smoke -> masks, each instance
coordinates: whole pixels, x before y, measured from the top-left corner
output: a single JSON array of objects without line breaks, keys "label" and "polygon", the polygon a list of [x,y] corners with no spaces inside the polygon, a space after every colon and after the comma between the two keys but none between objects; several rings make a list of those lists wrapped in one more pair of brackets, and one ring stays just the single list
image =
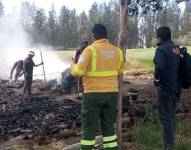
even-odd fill
[{"label": "smoke", "polygon": [[[14,22],[13,18],[10,16],[5,16],[7,17],[0,18],[0,57],[1,55],[0,62],[0,77],[3,78],[8,78],[10,75],[10,71],[15,61],[22,59],[23,60],[27,57],[29,49],[35,51],[36,55],[34,59],[35,64],[41,63],[40,51],[42,51],[47,79],[53,79],[58,78],[61,72],[66,69],[69,65],[60,60],[52,50],[52,48],[44,46],[38,47],[31,47],[30,41],[28,36],[26,32],[23,29],[20,23],[16,22]],[[40,67],[34,68],[34,78],[38,79],[42,79],[43,77],[43,71],[42,66],[38,66]]]}]

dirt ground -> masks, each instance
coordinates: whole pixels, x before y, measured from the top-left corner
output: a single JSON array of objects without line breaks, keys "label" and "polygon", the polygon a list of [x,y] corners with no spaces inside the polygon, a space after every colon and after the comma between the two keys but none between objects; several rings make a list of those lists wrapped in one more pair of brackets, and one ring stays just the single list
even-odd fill
[{"label": "dirt ground", "polygon": [[[79,132],[76,134],[71,134],[71,136],[67,137],[60,135],[59,137],[57,136],[50,136],[46,135],[42,136],[37,136],[33,138],[27,138],[29,139],[24,138],[25,135],[10,136],[3,140],[0,139],[1,144],[0,145],[0,150],[59,150],[68,145],[78,142],[80,138]],[[124,84],[122,90],[123,97],[124,96],[128,95],[128,90],[131,89],[136,89],[138,92],[138,100],[141,101],[147,101],[151,104],[155,99],[156,94],[155,93],[156,89],[153,85],[153,75],[130,76],[128,76],[127,74],[124,78]],[[191,110],[191,91],[189,90],[184,90],[181,98],[181,102],[186,105],[189,106],[190,112]],[[38,91],[36,86],[34,83],[34,87],[33,91],[37,93]],[[53,97],[57,95],[54,92],[50,95]],[[189,116],[183,119],[191,120]],[[20,89],[16,91],[20,94],[21,90],[22,89]],[[129,144],[130,148],[131,147],[133,145]],[[59,101],[63,101],[60,98]],[[55,100],[54,98],[53,101]]]}]

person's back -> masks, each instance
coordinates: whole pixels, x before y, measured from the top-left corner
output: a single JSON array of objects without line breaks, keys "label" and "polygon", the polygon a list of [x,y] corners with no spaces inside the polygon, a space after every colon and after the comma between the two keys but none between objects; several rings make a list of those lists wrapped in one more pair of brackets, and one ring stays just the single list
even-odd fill
[{"label": "person's back", "polygon": [[23,69],[23,60],[18,60],[16,63],[16,67],[19,69]]},{"label": "person's back", "polygon": [[92,30],[92,35],[93,43],[85,49],[81,55],[77,64],[73,66],[72,70],[72,74],[75,75],[83,76],[84,94],[83,98],[83,102],[81,114],[82,124],[82,129],[81,150],[90,150],[94,149],[95,141],[96,130],[98,121],[100,120],[102,130],[103,140],[103,145],[104,149],[108,149],[117,150],[117,138],[114,126],[116,122],[117,110],[117,100],[119,88],[118,85],[118,76],[122,73],[123,69],[123,55],[122,50],[116,47],[109,43],[107,39],[107,31],[104,25],[100,24],[95,24]]},{"label": "person's back", "polygon": [[[118,48],[109,43],[110,42],[106,39],[101,39],[95,42],[90,46],[85,49],[85,55],[90,55],[92,54],[92,50],[95,49],[96,53],[96,70],[97,72],[101,72],[107,70],[108,70],[107,76],[101,75],[101,73],[97,76],[84,76],[83,80],[84,86],[84,91],[85,93],[94,92],[118,92],[118,79],[116,75],[119,73],[115,71],[118,70],[119,70],[120,64],[119,65],[120,59],[120,57]],[[89,65],[87,67],[87,72],[91,71],[92,67],[92,60]],[[91,58],[93,57],[95,56],[91,56]],[[108,74],[112,73],[111,74],[111,75]],[[115,75],[112,74],[114,73]]]},{"label": "person's back", "polygon": [[[178,72],[179,70],[179,64],[180,58],[179,60],[179,55],[175,54],[173,51],[173,49],[177,47],[172,40],[169,40],[164,42],[159,45],[156,51],[156,53],[159,53],[159,55],[156,55],[154,59],[154,63],[158,65],[156,69],[155,74],[156,76],[160,76],[160,80],[161,88],[167,91],[174,92],[179,92],[179,87],[180,89],[179,82]],[[165,57],[160,57],[161,55],[162,53],[164,56]],[[159,69],[158,71],[156,70]],[[159,51],[161,52],[158,52]]]}]

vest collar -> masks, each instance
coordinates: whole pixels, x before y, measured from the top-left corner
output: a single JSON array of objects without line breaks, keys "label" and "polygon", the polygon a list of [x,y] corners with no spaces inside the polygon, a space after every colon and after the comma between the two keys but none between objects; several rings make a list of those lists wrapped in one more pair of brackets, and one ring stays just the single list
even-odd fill
[{"label": "vest collar", "polygon": [[109,42],[108,39],[101,39],[96,41],[92,44],[101,43],[108,43]]}]

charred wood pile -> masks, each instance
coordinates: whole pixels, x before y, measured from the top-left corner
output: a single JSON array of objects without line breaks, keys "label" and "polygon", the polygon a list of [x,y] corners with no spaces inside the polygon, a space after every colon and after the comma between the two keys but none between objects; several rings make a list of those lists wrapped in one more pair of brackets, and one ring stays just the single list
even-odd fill
[{"label": "charred wood pile", "polygon": [[[10,137],[23,135],[23,139],[29,139],[37,137],[43,137],[45,136],[59,138],[65,138],[73,136],[80,135],[80,117],[81,101],[75,98],[72,94],[68,95],[56,94],[55,90],[59,90],[58,87],[49,90],[48,93],[55,92],[53,98],[43,95],[43,92],[39,94],[33,95],[31,99],[18,93],[20,92],[17,91],[22,90],[22,83],[20,83],[13,85],[8,84],[8,81],[4,80],[0,80],[0,140],[5,140]],[[146,97],[141,97],[139,90],[132,89],[128,89],[126,93],[127,95],[123,96],[123,115],[122,122],[123,130],[133,127],[137,120],[141,118],[145,118],[146,112],[148,105],[152,105],[153,101],[150,100]],[[177,108],[178,118],[187,118],[188,114],[191,112],[190,101],[186,99],[190,93],[189,91],[184,92],[181,98],[181,105]],[[41,91],[42,83],[41,81],[35,81],[33,85]]]},{"label": "charred wood pile", "polygon": [[7,84],[3,84],[1,81],[0,88],[0,139],[5,139],[11,135],[17,136],[21,134],[27,134],[31,136],[45,135],[49,135],[49,136],[57,134],[64,131],[66,129],[74,130],[80,127],[80,104],[69,100],[59,101],[54,99],[50,99],[46,96],[35,96],[30,99],[22,95],[17,93],[11,88]]}]

